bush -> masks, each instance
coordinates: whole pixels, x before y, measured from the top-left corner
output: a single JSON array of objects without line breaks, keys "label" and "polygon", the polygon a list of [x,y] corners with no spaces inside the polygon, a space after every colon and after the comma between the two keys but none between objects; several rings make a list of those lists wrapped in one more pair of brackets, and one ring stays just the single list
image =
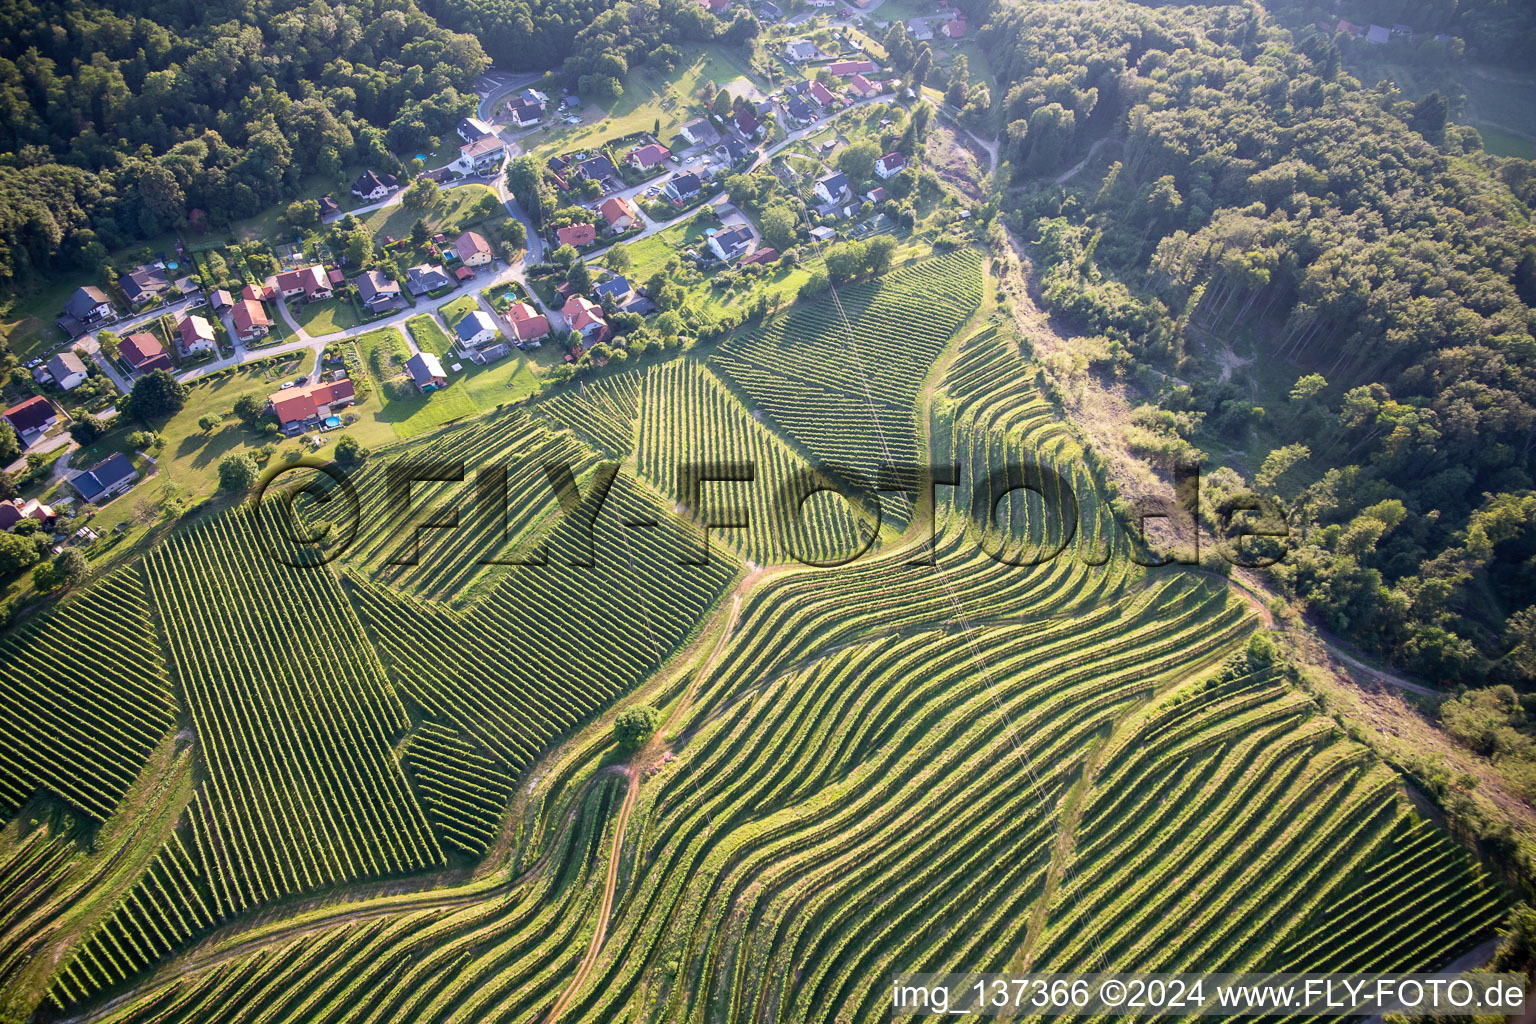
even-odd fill
[{"label": "bush", "polygon": [[248,489],[256,480],[259,474],[259,468],[255,459],[249,454],[242,452],[229,452],[220,460],[218,470],[220,490],[234,492],[242,492]]},{"label": "bush", "polygon": [[614,726],[614,736],[621,751],[627,754],[634,754],[644,747],[660,724],[660,714],[655,708],[648,705],[637,705],[624,710],[617,716]]}]

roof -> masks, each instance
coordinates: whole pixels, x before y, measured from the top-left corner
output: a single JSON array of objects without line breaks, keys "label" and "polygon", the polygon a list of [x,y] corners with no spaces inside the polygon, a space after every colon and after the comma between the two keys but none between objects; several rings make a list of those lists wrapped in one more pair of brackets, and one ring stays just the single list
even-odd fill
[{"label": "roof", "polygon": [[536,120],[542,117],[544,110],[543,103],[530,102],[524,99],[520,99],[515,103],[509,104],[509,112],[513,119],[521,123],[528,120]]},{"label": "roof", "polygon": [[1381,44],[1387,43],[1390,39],[1390,30],[1383,26],[1372,24],[1366,33],[1366,37],[1369,42]]},{"label": "roof", "polygon": [[668,186],[677,194],[681,195],[697,191],[701,185],[700,177],[692,172],[684,172],[676,175],[669,181]]},{"label": "roof", "polygon": [[562,311],[566,317],[571,328],[576,330],[580,330],[589,325],[595,323],[607,325],[599,307],[589,299],[579,295],[573,295],[565,303]]},{"label": "roof", "polygon": [[599,211],[611,228],[623,217],[636,218],[638,214],[633,204],[624,197],[615,195],[604,201],[599,207]]},{"label": "roof", "polygon": [[383,187],[384,183],[380,176],[370,169],[362,172],[354,182],[352,188],[352,192],[365,194],[370,193],[378,188]]},{"label": "roof", "polygon": [[98,463],[89,470],[74,477],[70,482],[86,501],[92,501],[107,491],[138,474],[130,461],[123,453],[116,453]]},{"label": "roof", "polygon": [[786,44],[786,53],[798,59],[805,59],[813,56],[818,52],[814,43],[808,39],[796,39]]},{"label": "roof", "polygon": [[356,396],[352,380],[345,378],[338,381],[324,382],[278,392],[268,397],[280,424],[285,424],[302,421],[318,416],[321,407],[344,401],[350,401]]},{"label": "roof", "polygon": [[737,127],[744,135],[751,136],[760,128],[760,123],[754,114],[745,107],[737,111],[734,120]]},{"label": "roof", "polygon": [[886,197],[886,191],[883,186],[877,186],[866,193],[865,198],[872,202],[882,202]]},{"label": "roof", "polygon": [[505,146],[495,135],[487,135],[460,146],[461,156],[472,160],[486,154],[505,151]]},{"label": "roof", "polygon": [[44,427],[50,419],[56,418],[57,412],[45,396],[36,395],[5,410],[3,415],[20,434]]},{"label": "roof", "polygon": [[679,130],[698,143],[705,144],[712,143],[718,140],[719,134],[707,118],[697,118],[682,125]]},{"label": "roof", "polygon": [[841,172],[832,172],[818,179],[816,185],[825,186],[826,191],[836,196],[848,187],[846,176]]},{"label": "roof", "polygon": [[616,176],[618,173],[612,162],[604,155],[596,155],[581,161],[578,165],[577,170],[584,178],[595,179]]},{"label": "roof", "polygon": [[301,289],[308,295],[313,295],[318,292],[330,290],[329,278],[324,268],[317,264],[277,274],[275,278],[277,290],[285,293]]},{"label": "roof", "polygon": [[86,366],[82,359],[70,351],[54,354],[47,362],[48,371],[56,381],[74,374],[86,372]]},{"label": "roof", "polygon": [[86,286],[76,289],[65,305],[65,310],[71,317],[82,318],[90,313],[95,307],[108,302],[107,296],[98,286]]},{"label": "roof", "polygon": [[461,265],[454,270],[454,277],[459,281],[463,281],[474,277],[474,270],[466,265]]},{"label": "roof", "polygon": [[626,158],[644,168],[650,167],[668,158],[671,154],[668,148],[657,143],[650,143],[631,150]]},{"label": "roof", "polygon": [[422,264],[407,269],[407,278],[412,288],[422,291],[430,291],[450,285],[451,281],[443,267],[433,264]]},{"label": "roof", "polygon": [[472,311],[459,321],[455,328],[456,333],[461,340],[468,341],[483,331],[488,330],[494,332],[496,328],[494,322],[490,316],[482,310],[477,310]]},{"label": "roof", "polygon": [[744,225],[738,225],[734,227],[723,229],[715,234],[712,239],[722,252],[726,253],[728,258],[753,241],[752,231]]},{"label": "roof", "polygon": [[406,361],[405,367],[415,383],[419,386],[423,386],[437,379],[446,379],[441,362],[435,354],[424,352],[419,352]]},{"label": "roof", "polygon": [[610,296],[616,299],[627,294],[631,291],[631,287],[626,278],[622,276],[617,276],[596,286],[593,291],[595,296],[600,300]]},{"label": "roof", "polygon": [[231,318],[238,332],[243,333],[255,326],[272,326],[272,322],[266,314],[263,306],[257,301],[247,298],[243,298],[235,304],[231,312]]},{"label": "roof", "polygon": [[844,60],[833,62],[826,67],[831,74],[842,76],[871,72],[875,70],[875,64],[869,60]]},{"label": "roof", "polygon": [[400,291],[400,285],[377,270],[369,270],[358,277],[357,284],[359,295],[365,303],[372,302],[374,298],[383,295],[398,295]]},{"label": "roof", "polygon": [[767,263],[774,261],[779,257],[778,251],[771,247],[767,247],[756,250],[751,254],[741,258],[740,264]]},{"label": "roof", "polygon": [[318,202],[319,208],[322,216],[328,216],[340,211],[339,204],[329,195],[321,196]]},{"label": "roof", "polygon": [[488,255],[492,252],[489,242],[479,233],[472,231],[465,231],[456,241],[454,246],[461,259],[468,259],[471,255],[481,254]]},{"label": "roof", "polygon": [[199,315],[187,315],[178,325],[178,331],[181,337],[183,344],[189,347],[200,341],[213,341],[215,336],[211,324],[203,317]]},{"label": "roof", "polygon": [[217,310],[232,305],[232,298],[230,292],[224,289],[216,289],[210,296],[210,301]]},{"label": "roof", "polygon": [[487,136],[495,134],[495,129],[485,121],[477,117],[465,117],[459,122],[456,129],[459,135],[471,141]]},{"label": "roof", "polygon": [[557,237],[561,244],[577,246],[591,243],[596,237],[596,229],[592,224],[580,223],[557,229]]},{"label": "roof", "polygon": [[142,265],[119,277],[118,284],[132,300],[148,294],[156,294],[169,288],[170,282],[164,269],[156,266]]},{"label": "roof", "polygon": [[515,335],[519,341],[526,341],[549,334],[548,318],[526,302],[519,302],[512,305],[507,313]]},{"label": "roof", "polygon": [[906,163],[905,157],[899,153],[893,152],[882,155],[877,162],[878,167],[888,172],[897,171],[905,167]]},{"label": "roof", "polygon": [[817,102],[824,106],[832,102],[834,98],[832,93],[820,81],[812,83],[807,93]]},{"label": "roof", "polygon": [[165,356],[164,346],[151,334],[140,332],[128,336],[120,342],[119,353],[132,367],[136,368],[156,358]]},{"label": "roof", "polygon": [[966,31],[967,23],[964,18],[957,18],[949,21],[944,25],[943,30],[949,37],[953,39],[962,37]]}]

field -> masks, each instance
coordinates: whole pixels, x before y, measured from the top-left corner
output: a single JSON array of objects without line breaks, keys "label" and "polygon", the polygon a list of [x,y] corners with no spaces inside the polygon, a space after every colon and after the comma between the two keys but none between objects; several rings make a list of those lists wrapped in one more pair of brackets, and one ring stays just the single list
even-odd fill
[{"label": "field", "polygon": [[[996,317],[985,258],[964,250],[914,261],[683,355],[626,368],[501,409],[486,401],[526,371],[516,360],[464,373],[428,402],[386,397],[380,415],[410,427],[351,474],[358,514],[316,492],[206,517],[27,628],[0,679],[0,706],[37,739],[0,765],[0,876],[26,895],[27,913],[0,922],[0,1009],[115,1022],[585,1021],[885,1021],[891,974],[916,969],[1412,971],[1439,968],[1492,934],[1510,898],[1444,829],[1419,817],[1396,771],[1341,730],[1263,639],[1263,621],[1221,576],[1189,567],[1143,568],[1096,469],[1036,386],[1019,338]],[[612,742],[614,715],[638,701],[661,709],[658,735],[633,757]],[[60,714],[28,682],[53,671],[96,713],[53,733]],[[389,329],[359,340],[364,363],[379,380],[394,375],[405,339]],[[79,893],[68,880],[102,863],[89,915],[58,915]],[[113,672],[81,675],[61,652],[101,644]],[[482,415],[443,427],[423,415],[458,399]],[[325,547],[319,556],[272,516],[283,506]],[[428,472],[402,497],[390,469],[407,459]],[[116,830],[148,807],[152,826],[125,848]],[[178,774],[161,748],[185,741],[193,770]],[[106,840],[99,853],[66,840],[95,827]],[[736,480],[694,485],[699,465]],[[947,467],[937,483],[913,467]]]}]

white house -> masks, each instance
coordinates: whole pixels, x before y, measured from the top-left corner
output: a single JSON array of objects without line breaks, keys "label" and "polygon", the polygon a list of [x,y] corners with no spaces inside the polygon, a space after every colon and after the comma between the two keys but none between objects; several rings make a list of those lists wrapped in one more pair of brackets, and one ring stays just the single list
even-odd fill
[{"label": "white house", "polygon": [[817,180],[814,191],[817,196],[827,203],[837,202],[847,193],[849,186],[845,175],[840,172],[834,172]]},{"label": "white house", "polygon": [[71,390],[85,381],[87,376],[87,369],[83,361],[72,352],[62,352],[51,357],[47,363],[47,369],[55,384],[64,390]]},{"label": "white house", "polygon": [[889,179],[906,167],[906,159],[901,153],[893,152],[883,155],[877,160],[874,169],[877,176],[883,179]]},{"label": "white house", "polygon": [[455,327],[457,337],[461,344],[467,347],[477,347],[482,346],[494,340],[498,332],[493,319],[482,310],[474,310],[466,315]]},{"label": "white house", "polygon": [[506,147],[496,135],[487,135],[460,147],[460,156],[453,166],[464,175],[484,175],[493,174],[500,168],[506,157]]},{"label": "white house", "polygon": [[750,252],[756,243],[750,229],[743,224],[734,227],[721,229],[709,237],[709,247],[716,257],[723,262],[730,262]]}]

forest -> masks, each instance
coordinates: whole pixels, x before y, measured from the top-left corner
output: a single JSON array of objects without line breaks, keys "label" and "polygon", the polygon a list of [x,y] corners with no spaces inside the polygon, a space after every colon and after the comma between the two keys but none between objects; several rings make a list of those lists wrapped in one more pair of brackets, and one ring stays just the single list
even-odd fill
[{"label": "forest", "polygon": [[[1015,168],[1012,224],[1035,243],[1045,303],[1099,343],[1101,368],[1141,381],[1159,396],[1143,424],[1165,434],[1164,456],[1199,458],[1194,438],[1237,444],[1256,430],[1273,442],[1251,485],[1291,511],[1291,555],[1269,570],[1273,581],[1313,609],[1324,626],[1440,686],[1536,688],[1536,312],[1535,165],[1482,153],[1476,130],[1449,122],[1439,96],[1409,102],[1388,83],[1366,87],[1347,75],[1333,34],[1307,26],[1292,33],[1259,4],[1181,9],[1071,2],[985,8],[982,38],[1000,80],[1011,83],[1002,101],[1007,155]],[[1214,348],[1241,334],[1250,336],[1263,361],[1296,367],[1294,385],[1266,408],[1239,382],[1193,372],[1191,342]],[[1107,172],[1064,188],[1033,177],[1069,162],[1109,136],[1123,140]],[[1218,517],[1224,497],[1219,479],[1206,497]],[[1523,716],[1521,701],[1491,702]]]}]

